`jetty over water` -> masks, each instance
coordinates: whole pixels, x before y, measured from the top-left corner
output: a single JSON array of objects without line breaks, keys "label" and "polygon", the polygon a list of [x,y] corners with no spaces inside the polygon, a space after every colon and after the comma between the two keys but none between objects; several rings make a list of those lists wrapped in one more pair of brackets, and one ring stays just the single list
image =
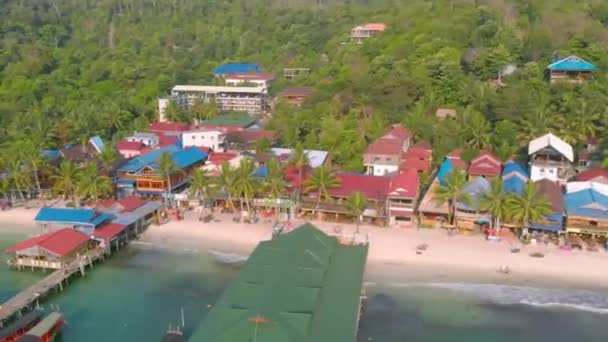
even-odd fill
[{"label": "jetty over water", "polygon": [[80,272],[83,277],[85,274],[85,268],[88,264],[91,268],[94,261],[104,257],[106,250],[98,247],[88,251],[61,269],[55,271],[28,288],[19,293],[0,306],[0,327],[2,327],[4,322],[21,313],[43,297],[49,294],[54,290],[63,290],[63,284],[73,275]]},{"label": "jetty over water", "polygon": [[225,292],[189,340],[193,342],[249,342],[253,341],[278,342],[297,342],[304,341],[327,342],[356,342],[362,302],[364,298],[362,282],[368,248],[367,244],[346,243],[326,234],[309,223],[294,230],[260,243],[237,278]]}]

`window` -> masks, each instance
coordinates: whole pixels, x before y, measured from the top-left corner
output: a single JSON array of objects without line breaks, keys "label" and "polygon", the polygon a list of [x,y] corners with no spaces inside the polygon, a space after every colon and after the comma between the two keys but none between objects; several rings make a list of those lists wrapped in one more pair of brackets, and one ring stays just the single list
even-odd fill
[{"label": "window", "polygon": [[211,136],[210,138],[211,140],[215,140],[215,136]]},{"label": "window", "polygon": [[195,140],[196,136],[192,136],[192,139]]},{"label": "window", "polygon": [[390,162],[391,160],[391,158],[389,157],[387,157],[385,158],[387,162]]},{"label": "window", "polygon": [[378,156],[374,157],[375,162],[376,161],[379,161],[380,159],[380,157],[376,157]]},{"label": "window", "polygon": [[541,174],[544,174],[545,170],[544,168],[541,168],[540,171]]},{"label": "window", "polygon": [[549,173],[552,174],[554,173],[554,169],[549,169]]}]

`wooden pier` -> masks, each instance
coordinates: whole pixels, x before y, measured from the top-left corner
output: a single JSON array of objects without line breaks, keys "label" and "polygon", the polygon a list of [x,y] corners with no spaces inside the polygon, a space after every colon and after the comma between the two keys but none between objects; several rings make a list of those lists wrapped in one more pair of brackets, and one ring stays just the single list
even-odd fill
[{"label": "wooden pier", "polygon": [[19,293],[0,306],[0,329],[4,322],[13,317],[22,313],[22,311],[38,301],[41,298],[49,294],[54,289],[58,289],[62,292],[64,283],[68,278],[76,273],[80,272],[83,277],[85,274],[85,268],[88,264],[91,268],[94,261],[104,257],[105,250],[98,247],[87,252],[76,259],[63,268],[55,271],[28,288]]}]

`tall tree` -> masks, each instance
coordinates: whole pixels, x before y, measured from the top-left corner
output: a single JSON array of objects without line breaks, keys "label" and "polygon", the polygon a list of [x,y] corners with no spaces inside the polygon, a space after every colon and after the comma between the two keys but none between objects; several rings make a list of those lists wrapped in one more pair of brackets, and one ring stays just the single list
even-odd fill
[{"label": "tall tree", "polygon": [[445,184],[441,184],[437,189],[434,195],[433,199],[439,203],[448,203],[448,221],[456,226],[458,221],[457,216],[457,203],[461,201],[467,204],[473,203],[471,196],[463,191],[466,184],[466,175],[464,171],[458,168],[454,168],[447,177],[444,178]]},{"label": "tall tree", "polygon": [[[284,170],[283,166],[277,158],[271,158],[266,165],[268,171],[263,183],[265,191],[271,195],[278,209],[278,201],[280,197],[284,194],[287,187],[287,183],[284,177]],[[277,217],[278,215],[278,210],[274,210],[277,211]]]},{"label": "tall tree", "polygon": [[235,185],[239,194],[244,202],[248,213],[251,214],[251,208],[250,201],[255,195],[259,188],[259,179],[255,175],[255,167],[254,162],[250,159],[241,159],[239,166],[237,170],[237,177]]},{"label": "tall tree", "polygon": [[501,178],[494,178],[491,183],[491,187],[489,192],[483,194],[480,201],[480,208],[485,211],[488,211],[492,218],[491,223],[491,228],[496,228],[498,232],[500,232],[501,222],[505,215],[505,210],[508,197],[504,190],[503,186],[503,182]]},{"label": "tall tree", "polygon": [[24,140],[17,145],[18,149],[17,154],[26,164],[27,168],[31,170],[34,179],[34,183],[36,187],[37,192],[40,193],[41,187],[39,178],[39,174],[41,170],[47,166],[46,159],[41,153],[40,147],[35,145],[34,141],[30,140]]},{"label": "tall tree", "polygon": [[97,166],[95,163],[89,163],[78,173],[77,186],[76,190],[79,195],[78,197],[85,199],[87,198],[93,201],[93,203],[97,203],[99,199],[110,196],[113,190],[113,185],[111,179],[107,176],[99,176]]},{"label": "tall tree", "polygon": [[55,174],[51,175],[51,179],[54,183],[53,189],[55,193],[63,195],[64,200],[71,199],[72,205],[77,206],[78,205],[77,196],[77,186],[80,170],[76,167],[74,163],[68,160],[64,160],[59,166]]},{"label": "tall tree", "polygon": [[325,166],[322,166],[315,169],[309,178],[308,178],[303,182],[306,186],[305,191],[309,192],[313,191],[317,191],[317,208],[320,204],[321,198],[330,199],[329,191],[330,189],[337,188],[341,186],[341,180],[336,177],[335,173]]},{"label": "tall tree", "polygon": [[545,222],[545,216],[551,214],[551,204],[546,196],[538,193],[537,185],[533,182],[527,182],[524,188],[523,194],[519,195],[512,195],[507,198],[505,210],[506,217],[514,221],[518,221],[521,225],[524,235],[528,235],[528,226],[530,222]]},{"label": "tall tree", "polygon": [[367,199],[363,193],[359,192],[353,192],[348,198],[348,204],[349,212],[355,217],[356,221],[356,232],[358,235],[361,221],[363,217],[363,213],[367,206]]},{"label": "tall tree", "polygon": [[109,146],[111,145],[107,144],[106,145],[102,151],[99,155],[99,158],[102,164],[104,169],[108,171],[112,170],[118,160],[119,156],[117,150],[113,147],[115,146]]},{"label": "tall tree", "polygon": [[192,177],[190,183],[190,195],[197,199],[201,208],[201,217],[203,216],[203,212],[205,207],[205,200],[209,197],[212,190],[214,184],[211,180],[207,171],[202,169],[197,169],[192,173]]},{"label": "tall tree", "polygon": [[236,185],[238,175],[236,171],[229,163],[225,161],[221,165],[219,174],[217,179],[218,185],[222,190],[226,193],[228,201],[232,209],[233,213],[236,213],[236,208],[233,201],[234,196],[237,192]]},{"label": "tall tree", "polygon": [[304,170],[310,166],[310,159],[308,153],[304,149],[303,144],[298,144],[294,150],[293,150],[289,160],[288,164],[293,167],[298,171],[298,181],[299,187],[298,185],[299,196],[301,196],[303,181],[303,174]]},{"label": "tall tree", "polygon": [[165,204],[169,204],[169,194],[171,193],[172,189],[171,177],[175,174],[182,171],[176,167],[174,160],[169,152],[165,151],[161,155],[158,162],[158,170],[159,174],[166,182],[166,188],[164,189],[165,199]]}]

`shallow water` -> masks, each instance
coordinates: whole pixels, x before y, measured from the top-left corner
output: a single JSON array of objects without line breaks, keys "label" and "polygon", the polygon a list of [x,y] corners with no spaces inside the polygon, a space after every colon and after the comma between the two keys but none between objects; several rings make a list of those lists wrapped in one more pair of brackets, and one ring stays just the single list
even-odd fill
[{"label": "shallow water", "polygon": [[[608,330],[604,329],[608,316],[601,311],[608,308],[608,294],[589,290],[550,290],[526,287],[478,284],[425,282],[390,283],[387,279],[376,281],[367,287],[368,301],[362,318],[359,341],[511,341],[608,341]],[[219,254],[228,259],[241,259],[230,251],[184,249],[176,250],[136,242],[88,272],[85,278],[75,277],[65,292],[50,297],[45,303],[58,304],[69,322],[60,341],[159,341],[170,323],[179,323],[182,307],[186,321],[186,336],[190,335],[209,310],[208,305],[215,302],[223,290],[237,274],[239,267],[217,264],[213,255]],[[5,300],[43,276],[42,272],[16,272],[5,267],[4,257],[0,257],[0,301]],[[23,236],[1,235],[0,250],[5,249]]]}]

